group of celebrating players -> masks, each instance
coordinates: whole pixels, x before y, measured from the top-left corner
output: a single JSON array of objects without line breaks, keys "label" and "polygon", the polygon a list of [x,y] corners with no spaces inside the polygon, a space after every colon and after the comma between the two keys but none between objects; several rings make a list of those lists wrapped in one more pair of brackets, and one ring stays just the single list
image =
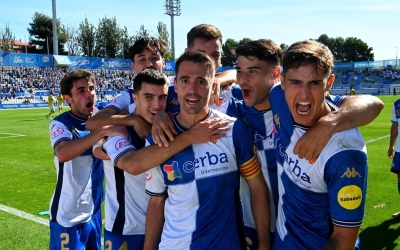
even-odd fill
[{"label": "group of celebrating players", "polygon": [[358,232],[364,216],[367,179],[367,157],[365,144],[357,127],[370,123],[382,110],[383,104],[378,98],[371,96],[330,96],[329,91],[335,78],[332,72],[334,59],[330,50],[319,42],[308,40],[294,43],[285,52],[271,40],[263,39],[248,42],[236,48],[236,70],[228,70],[216,76],[216,71],[221,62],[222,36],[217,27],[207,24],[199,24],[187,33],[187,50],[176,60],[176,75],[172,86],[162,71],[167,44],[161,40],[149,37],[139,37],[129,49],[133,69],[137,74],[133,81],[133,90],[125,90],[99,112],[95,107],[95,79],[89,71],[75,70],[65,74],[60,83],[61,94],[72,109],[56,117],[50,122],[50,132],[57,174],[57,185],[50,204],[50,249],[101,249],[102,221],[101,204],[104,196],[103,181],[105,176],[104,249],[353,249],[358,247]]}]

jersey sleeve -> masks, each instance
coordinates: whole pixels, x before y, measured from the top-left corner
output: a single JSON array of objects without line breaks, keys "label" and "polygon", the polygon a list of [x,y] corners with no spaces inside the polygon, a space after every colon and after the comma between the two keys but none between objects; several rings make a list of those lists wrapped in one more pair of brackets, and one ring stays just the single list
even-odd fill
[{"label": "jersey sleeve", "polygon": [[258,162],[256,155],[256,151],[253,139],[251,135],[250,130],[244,122],[240,120],[236,120],[233,125],[232,132],[233,142],[235,150],[237,163],[241,176],[246,179],[251,179],[257,175],[261,172],[261,168]]},{"label": "jersey sleeve", "polygon": [[145,191],[148,195],[155,196],[159,196],[166,195],[167,191],[167,187],[165,184],[163,175],[159,166],[158,166],[151,169],[146,172],[146,180]]},{"label": "jersey sleeve", "polygon": [[131,103],[133,103],[131,92],[127,90],[124,90],[119,94],[113,98],[113,100],[104,108],[111,108],[117,111],[118,113],[123,110],[126,110]]},{"label": "jersey sleeve", "polygon": [[119,159],[128,152],[136,149],[130,142],[128,139],[122,136],[112,136],[114,137],[109,137],[105,143],[104,143],[103,147],[110,159],[116,167],[117,165]]},{"label": "jersey sleeve", "polygon": [[51,145],[54,149],[61,141],[68,141],[72,140],[72,134],[70,130],[62,123],[58,121],[53,120],[50,124],[49,126],[50,134]]},{"label": "jersey sleeve", "polygon": [[367,158],[366,153],[360,150],[352,149],[346,149],[332,156],[326,163],[324,177],[327,184],[330,208],[330,216],[334,225],[348,228],[361,226],[364,215],[365,204],[367,183]]},{"label": "jersey sleeve", "polygon": [[340,107],[340,106],[346,98],[346,96],[338,95],[330,95],[327,97],[324,98],[329,101],[335,105],[335,106]]},{"label": "jersey sleeve", "polygon": [[397,122],[397,118],[395,106],[395,104],[394,102],[392,106],[392,110],[391,121],[393,122]]}]

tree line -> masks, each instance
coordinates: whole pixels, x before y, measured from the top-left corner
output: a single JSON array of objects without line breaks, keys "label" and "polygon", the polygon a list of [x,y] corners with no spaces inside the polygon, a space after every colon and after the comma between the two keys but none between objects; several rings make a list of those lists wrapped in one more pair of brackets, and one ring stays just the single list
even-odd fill
[{"label": "tree line", "polygon": [[[122,27],[118,24],[115,17],[111,18],[105,16],[95,25],[89,22],[86,17],[77,27],[67,24],[63,24],[58,18],[57,23],[58,45],[58,54],[63,55],[75,55],[92,57],[129,58],[128,49],[138,36],[152,36],[160,38],[164,40],[169,44],[169,34],[166,23],[158,22],[157,29],[157,33],[152,34],[141,25],[138,31],[133,35],[129,34],[126,26]],[[313,39],[326,45],[332,52],[337,62],[374,61],[373,47],[369,47],[367,43],[356,37],[347,37],[349,38],[338,37],[334,38],[322,33],[317,39]],[[35,11],[32,20],[27,28],[29,35],[29,44],[33,44],[37,46],[28,47],[28,53],[33,53],[42,54],[53,53],[53,41],[52,18],[49,16]],[[244,38],[238,41],[228,38],[222,46],[222,64],[225,66],[235,66],[236,60],[234,50],[237,46],[252,40],[249,38]],[[4,29],[0,29],[0,40],[3,51],[12,51],[15,38],[8,23],[7,23]],[[164,60],[173,60],[172,52],[171,49],[164,55]],[[289,47],[284,42],[280,46],[284,51]]]}]

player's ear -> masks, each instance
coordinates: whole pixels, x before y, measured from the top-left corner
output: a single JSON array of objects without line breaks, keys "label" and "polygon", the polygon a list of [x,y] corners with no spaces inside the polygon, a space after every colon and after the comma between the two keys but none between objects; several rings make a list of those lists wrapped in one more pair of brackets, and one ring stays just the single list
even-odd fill
[{"label": "player's ear", "polygon": [[333,74],[332,74],[328,77],[327,84],[325,90],[328,91],[330,91],[331,88],[335,79],[335,75]]},{"label": "player's ear", "polygon": [[138,96],[134,93],[132,93],[132,97],[134,101],[134,103],[138,103]]},{"label": "player's ear", "polygon": [[281,73],[279,77],[280,79],[281,85],[281,87],[284,91],[284,77],[285,77],[283,73]]},{"label": "player's ear", "polygon": [[64,100],[69,104],[71,105],[72,101],[72,97],[68,95],[63,95]]}]

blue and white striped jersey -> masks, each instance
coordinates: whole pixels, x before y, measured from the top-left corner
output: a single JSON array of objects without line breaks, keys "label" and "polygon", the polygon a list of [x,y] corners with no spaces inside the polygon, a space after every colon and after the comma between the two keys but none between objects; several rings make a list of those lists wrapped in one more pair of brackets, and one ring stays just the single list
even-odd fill
[{"label": "blue and white striped jersey", "polygon": [[280,240],[275,241],[274,249],[323,249],[332,234],[332,224],[341,227],[359,227],[363,219],[366,194],[367,176],[367,161],[366,146],[358,129],[351,129],[334,134],[314,164],[293,154],[293,149],[299,138],[306,132],[308,128],[295,124],[285,100],[283,89],[278,85],[271,90],[270,99],[274,115],[275,143],[277,158],[279,181],[279,192],[280,196],[278,209],[277,236]]},{"label": "blue and white striped jersey", "polygon": [[[97,212],[101,207],[101,203],[104,196],[103,185],[104,174],[102,161],[94,157],[92,153],[91,147],[79,156],[67,162],[60,162],[55,154],[54,159],[57,175],[57,182],[55,191],[51,199],[50,206],[50,220],[56,222],[62,226],[67,227],[71,227],[81,223],[85,223],[89,221],[92,214]],[[89,134],[89,131],[85,129],[86,120],[76,117],[69,111],[57,116],[49,125],[51,141],[51,145],[54,149],[61,141],[68,141],[81,138]]]},{"label": "blue and white striped jersey", "polygon": [[[215,144],[211,142],[202,144],[193,144],[163,163],[147,172],[146,192],[151,195],[161,195],[168,194],[165,204],[165,221],[160,245],[160,249],[241,249],[244,245],[244,238],[239,205],[239,172],[246,177],[250,178],[260,172],[254,150],[254,143],[248,128],[243,122],[211,109],[207,118],[223,117],[231,121],[231,130],[227,131],[227,136],[218,140]],[[181,134],[185,129],[180,126],[175,116],[173,120],[176,131]]]}]

